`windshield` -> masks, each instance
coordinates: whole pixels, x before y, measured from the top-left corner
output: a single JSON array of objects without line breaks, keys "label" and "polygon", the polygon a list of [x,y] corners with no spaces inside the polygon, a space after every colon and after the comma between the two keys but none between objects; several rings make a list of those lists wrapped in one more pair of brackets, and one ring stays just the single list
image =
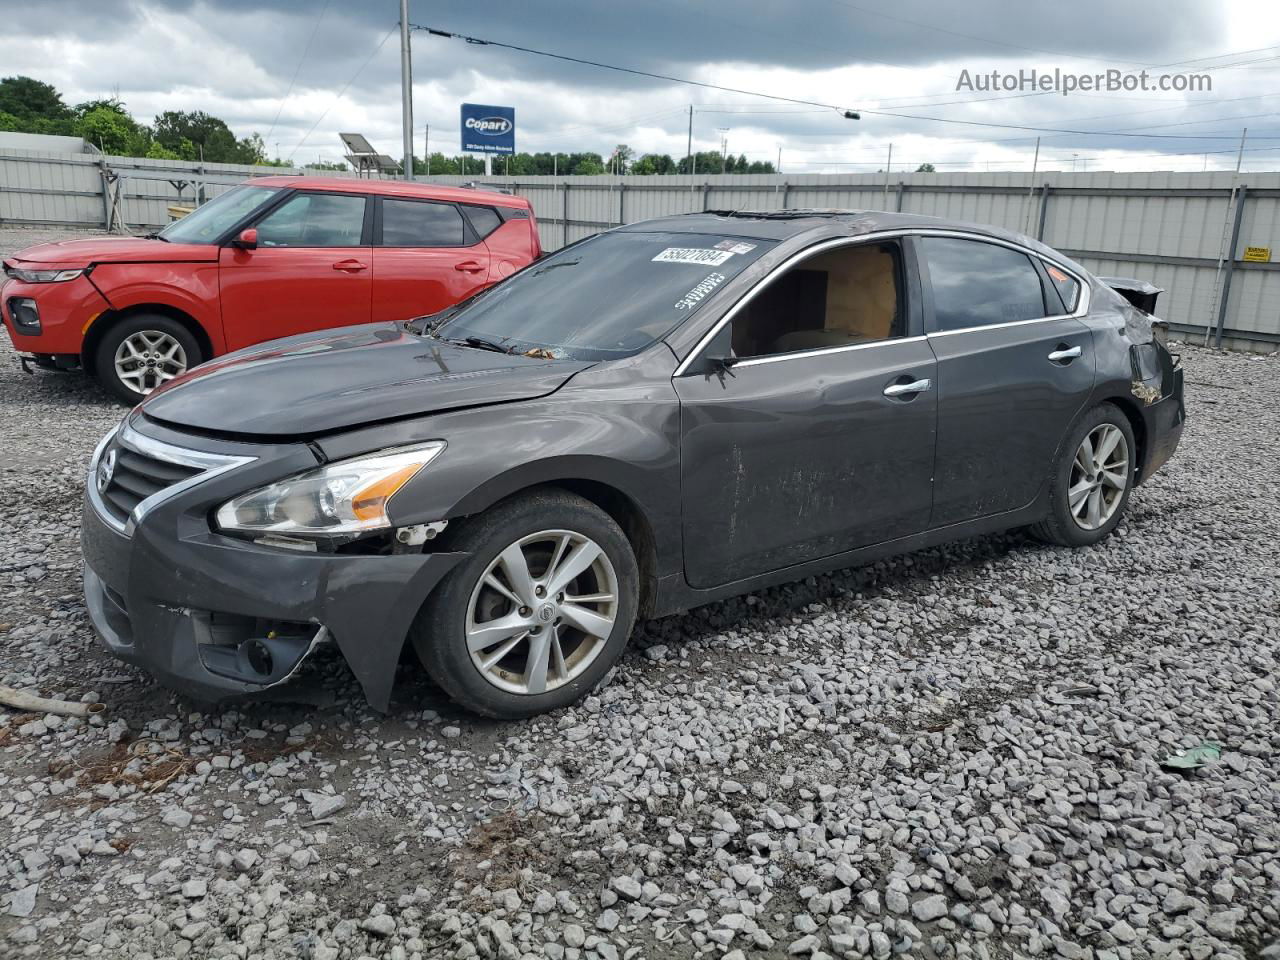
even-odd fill
[{"label": "windshield", "polygon": [[158,234],[168,241],[183,243],[210,244],[217,242],[227,231],[279,193],[281,188],[248,186],[242,185],[231,189],[196,209],[185,217],[170,224]]},{"label": "windshield", "polygon": [[433,335],[444,339],[531,355],[586,360],[614,359],[641,351],[694,313],[725,284],[774,245],[772,241],[702,234],[628,231],[606,233],[567,248],[537,262],[478,297],[434,327]]}]

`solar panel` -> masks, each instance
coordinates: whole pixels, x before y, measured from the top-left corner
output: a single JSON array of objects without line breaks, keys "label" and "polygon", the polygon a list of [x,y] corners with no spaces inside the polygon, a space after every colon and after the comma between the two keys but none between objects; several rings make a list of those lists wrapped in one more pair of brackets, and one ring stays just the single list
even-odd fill
[{"label": "solar panel", "polygon": [[376,150],[362,134],[356,133],[338,133],[349,154],[356,156],[366,155],[373,156],[377,154]]},{"label": "solar panel", "polygon": [[374,160],[376,164],[377,168],[380,172],[398,172],[400,169],[400,164],[389,156],[385,154],[377,154]]}]

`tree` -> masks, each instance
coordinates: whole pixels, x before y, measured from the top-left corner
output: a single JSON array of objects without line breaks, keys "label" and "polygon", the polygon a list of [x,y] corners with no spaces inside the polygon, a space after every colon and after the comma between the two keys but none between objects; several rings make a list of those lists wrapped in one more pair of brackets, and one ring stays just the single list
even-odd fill
[{"label": "tree", "polygon": [[921,164],[917,167],[915,172],[928,173],[932,173],[936,172],[934,165],[931,163],[926,162]]},{"label": "tree", "polygon": [[125,156],[146,156],[153,144],[149,131],[131,116],[120,101],[112,99],[85,102],[77,105],[73,132],[107,154]]},{"label": "tree", "polygon": [[610,159],[610,172],[614,172],[620,174],[626,174],[630,163],[635,155],[633,150],[625,144],[618,144],[615,148]]},{"label": "tree", "polygon": [[72,118],[72,111],[63,101],[59,92],[50,84],[24,76],[11,76],[0,79],[0,113],[10,114],[21,122],[34,125],[39,120],[69,122]]},{"label": "tree", "polygon": [[154,126],[154,136],[165,148],[188,160],[209,162],[251,164],[262,163],[266,158],[266,150],[260,134],[254,133],[243,139],[237,140],[225,121],[201,111],[167,111],[157,115]]}]

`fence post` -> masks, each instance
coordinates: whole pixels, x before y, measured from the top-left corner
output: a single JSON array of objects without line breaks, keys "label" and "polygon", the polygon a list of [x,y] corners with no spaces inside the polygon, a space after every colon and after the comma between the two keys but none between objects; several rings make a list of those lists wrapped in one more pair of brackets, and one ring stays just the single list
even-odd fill
[{"label": "fence post", "polygon": [[896,187],[895,212],[901,212],[903,207],[903,197],[907,187],[904,181],[899,180]]},{"label": "fence post", "polygon": [[1042,187],[1036,239],[1043,242],[1045,230],[1048,202],[1051,189],[1049,183],[1046,182]]},{"label": "fence post", "polygon": [[625,217],[624,198],[626,187],[626,183],[619,182],[618,224],[621,225],[625,224]]},{"label": "fence post", "polygon": [[702,193],[703,194],[702,209],[705,213],[709,208],[709,196],[710,186],[709,181],[704,181]]},{"label": "fence post", "polygon": [[105,160],[99,160],[97,164],[99,168],[102,191],[103,215],[103,227],[109,234],[112,224],[112,210],[110,194],[110,184],[108,176],[108,168]]},{"label": "fence post", "polygon": [[1238,190],[1231,240],[1225,267],[1221,297],[1219,299],[1215,330],[1215,348],[1221,349],[1233,270],[1236,259],[1247,192],[1247,185],[1241,184]]},{"label": "fence post", "polygon": [[567,180],[562,182],[562,203],[563,207],[562,220],[562,246],[567,246],[569,243],[568,237],[569,219],[569,191],[570,185]]},{"label": "fence post", "polygon": [[781,208],[786,210],[788,205],[789,183],[785,179],[782,184],[781,199]]}]

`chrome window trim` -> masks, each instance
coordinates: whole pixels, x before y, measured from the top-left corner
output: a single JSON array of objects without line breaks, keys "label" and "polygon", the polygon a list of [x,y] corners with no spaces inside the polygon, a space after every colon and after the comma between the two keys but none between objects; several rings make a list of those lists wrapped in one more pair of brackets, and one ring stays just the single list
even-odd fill
[{"label": "chrome window trim", "polygon": [[[142,435],[126,421],[104,436],[97,446],[91,458],[86,484],[88,495],[97,515],[117,532],[128,537],[147,514],[161,503],[207,480],[255,461],[256,457],[219,454],[187,449]],[[117,439],[121,446],[151,458],[198,469],[202,471],[161,490],[137,504],[124,523],[120,522],[106,507],[97,485],[97,468],[104,451],[113,438]]]},{"label": "chrome window trim", "polygon": [[735,370],[745,367],[796,359],[803,359],[820,355],[841,353],[870,348],[907,343],[927,341],[926,335],[908,337],[886,338],[855,344],[841,346],[816,348],[808,350],[761,356],[738,361],[731,366]]},{"label": "chrome window trim", "polygon": [[735,368],[787,359],[796,359],[887,344],[1010,326],[1082,317],[1088,314],[1091,297],[1090,284],[1077,271],[1046,255],[1016,242],[969,231],[950,228],[910,227],[873,232],[853,237],[832,238],[801,250],[787,258],[737,301],[694,346],[676,368],[672,378],[682,376],[725,325],[762,290],[781,274],[803,260],[831,249],[863,243],[913,236],[938,236],[985,242],[1009,248],[1052,265],[1076,279],[1082,289],[1076,309],[1069,313],[1006,323],[990,324],[929,333],[916,337],[892,338],[861,344],[824,348],[793,353],[743,359],[734,364]]}]

